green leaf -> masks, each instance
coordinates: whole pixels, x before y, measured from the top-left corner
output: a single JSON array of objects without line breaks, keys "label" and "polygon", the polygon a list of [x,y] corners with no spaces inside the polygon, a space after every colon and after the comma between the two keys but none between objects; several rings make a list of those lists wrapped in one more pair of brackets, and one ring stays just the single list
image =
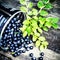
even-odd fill
[{"label": "green leaf", "polygon": [[31,39],[35,42],[36,41],[38,37],[34,35],[33,34],[33,39]]},{"label": "green leaf", "polygon": [[44,10],[41,10],[40,13],[41,16],[47,16],[48,14],[48,12]]},{"label": "green leaf", "polygon": [[32,32],[33,32],[38,28],[34,26],[33,28],[32,26]]},{"label": "green leaf", "polygon": [[39,27],[42,28],[43,26],[43,24],[39,24]]},{"label": "green leaf", "polygon": [[37,22],[35,20],[31,20],[31,24],[33,28],[38,28]]},{"label": "green leaf", "polygon": [[52,19],[52,23],[58,23],[59,19],[58,17],[53,17]]},{"label": "green leaf", "polygon": [[44,25],[42,24],[44,24],[46,19],[41,17],[39,17],[39,20],[40,24]]},{"label": "green leaf", "polygon": [[34,18],[37,22],[38,21],[38,17],[37,16],[33,16],[33,20]]},{"label": "green leaf", "polygon": [[46,26],[49,28],[51,28],[52,24],[50,22],[46,22],[45,25]]},{"label": "green leaf", "polygon": [[41,36],[39,38],[40,41],[45,41],[46,40],[45,37]]},{"label": "green leaf", "polygon": [[27,31],[24,31],[23,33],[23,37],[26,37],[27,35]]},{"label": "green leaf", "polygon": [[35,46],[38,47],[40,46],[40,41],[38,41],[40,40],[36,41]]},{"label": "green leaf", "polygon": [[46,21],[53,23],[58,23],[59,19],[58,17],[49,17],[45,19],[47,20]]},{"label": "green leaf", "polygon": [[58,29],[59,26],[57,25],[59,24],[53,23],[52,26],[54,29]]},{"label": "green leaf", "polygon": [[29,8],[32,8],[33,7],[33,3],[31,2],[29,2],[28,5]]},{"label": "green leaf", "polygon": [[41,30],[38,26],[38,32],[41,33],[42,33],[42,28]]},{"label": "green leaf", "polygon": [[27,26],[26,25],[22,25],[24,26],[19,29],[23,32],[26,30]]},{"label": "green leaf", "polygon": [[47,22],[51,22],[52,21],[52,17],[47,17],[46,20]]},{"label": "green leaf", "polygon": [[42,44],[40,47],[41,52],[43,49],[44,51],[44,46]]},{"label": "green leaf", "polygon": [[26,7],[22,6],[20,8],[21,11],[26,13],[28,10]]},{"label": "green leaf", "polygon": [[37,4],[38,8],[43,8],[45,6],[43,2],[41,1],[40,0]]},{"label": "green leaf", "polygon": [[45,5],[45,8],[48,9],[52,9],[53,7],[51,3],[49,3]]},{"label": "green leaf", "polygon": [[32,11],[30,11],[29,10],[28,15],[33,15]]},{"label": "green leaf", "polygon": [[20,0],[20,2],[22,5],[26,5],[26,0]]},{"label": "green leaf", "polygon": [[32,10],[32,14],[35,15],[37,15],[38,11],[37,9],[33,8]]},{"label": "green leaf", "polygon": [[34,31],[34,34],[39,37],[40,35],[41,34],[36,31]]},{"label": "green leaf", "polygon": [[46,4],[49,3],[49,0],[44,0],[42,1]]},{"label": "green leaf", "polygon": [[30,21],[28,20],[24,20],[23,23],[25,25],[29,25]]},{"label": "green leaf", "polygon": [[48,28],[44,26],[43,29],[44,31],[48,31]]},{"label": "green leaf", "polygon": [[49,44],[47,43],[49,42],[45,41],[41,43],[43,44],[41,45],[47,46]]},{"label": "green leaf", "polygon": [[27,16],[26,14],[27,20],[31,20],[31,18],[28,14]]},{"label": "green leaf", "polygon": [[45,41],[43,42],[42,43],[43,47],[44,45],[44,49],[46,49],[48,45],[48,43],[49,42]]},{"label": "green leaf", "polygon": [[29,25],[26,30],[29,36],[30,36],[31,32],[31,27]]}]

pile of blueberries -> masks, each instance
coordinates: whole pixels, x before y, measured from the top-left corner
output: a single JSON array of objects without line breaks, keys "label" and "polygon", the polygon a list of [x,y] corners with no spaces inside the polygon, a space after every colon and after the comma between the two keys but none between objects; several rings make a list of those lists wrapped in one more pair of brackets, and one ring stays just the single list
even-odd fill
[{"label": "pile of blueberries", "polygon": [[[30,46],[28,45],[32,43],[32,39],[31,41],[30,38],[27,36],[24,38],[20,29],[18,29],[22,26],[21,19],[23,19],[23,17],[18,15],[19,16],[14,17],[7,26],[2,36],[3,36],[1,42],[1,47],[6,49],[10,51],[13,55],[13,56],[17,56],[21,54],[21,53],[25,53],[25,52],[30,50],[34,48],[33,47],[32,45]],[[22,16],[22,13],[21,14]],[[3,17],[2,16],[2,18],[3,18]],[[19,18],[20,17],[22,18]]]},{"label": "pile of blueberries", "polygon": [[[19,29],[22,25],[22,21],[24,17],[22,16],[22,12],[20,15],[18,15],[13,18],[12,19],[7,26],[2,36],[2,39],[0,43],[0,47],[5,51],[7,51],[11,52],[11,54],[15,57],[19,56],[20,54],[25,53],[25,52],[33,49],[32,43],[34,42],[29,38],[31,37],[26,36],[24,39],[22,31]],[[37,58],[33,57],[33,53],[30,53],[29,55],[31,58],[31,60],[37,60],[35,59]],[[43,58],[44,57],[39,57],[39,60],[43,60]],[[4,17],[4,16],[0,18],[2,19],[6,17]],[[42,53],[41,53],[41,56],[45,55]]]}]

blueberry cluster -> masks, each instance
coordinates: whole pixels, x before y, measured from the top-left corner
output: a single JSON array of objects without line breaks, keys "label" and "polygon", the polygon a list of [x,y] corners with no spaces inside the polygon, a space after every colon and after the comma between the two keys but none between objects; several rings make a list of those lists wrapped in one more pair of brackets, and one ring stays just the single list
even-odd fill
[{"label": "blueberry cluster", "polygon": [[[44,53],[42,51],[40,54],[40,57],[38,57],[38,60],[43,60]],[[35,55],[32,53],[29,54],[29,55],[31,58],[31,60],[37,60],[37,58],[33,56]]]},{"label": "blueberry cluster", "polygon": [[[25,52],[33,49],[33,46],[32,45],[28,45],[32,43],[33,43],[31,39],[27,36],[24,38],[22,33],[20,29],[19,29],[22,25],[21,20],[23,20],[23,17],[18,15],[19,16],[14,17],[9,23],[6,28],[2,36],[2,39],[0,45],[1,43],[1,48],[5,50],[10,51],[12,55],[16,57],[17,55],[18,57],[21,53],[25,53]],[[21,17],[21,18],[20,19],[20,17]]]}]

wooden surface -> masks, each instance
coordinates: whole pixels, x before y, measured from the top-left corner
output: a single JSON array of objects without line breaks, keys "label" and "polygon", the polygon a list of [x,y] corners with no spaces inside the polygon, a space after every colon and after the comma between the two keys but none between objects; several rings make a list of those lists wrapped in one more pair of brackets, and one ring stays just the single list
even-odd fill
[{"label": "wooden surface", "polygon": [[[29,53],[31,53],[31,52],[34,53],[34,56],[36,56],[37,58],[39,57],[39,53],[41,52],[37,48],[34,48],[34,49],[23,54],[21,54],[20,56],[17,57],[13,57],[10,53],[4,53],[4,52],[0,51],[0,53],[4,54],[5,56],[12,58],[12,60],[31,60],[29,56]],[[48,49],[43,50],[44,51],[44,59],[43,60],[60,60],[60,54],[57,53],[51,50]],[[38,60],[38,59],[37,60]]]}]

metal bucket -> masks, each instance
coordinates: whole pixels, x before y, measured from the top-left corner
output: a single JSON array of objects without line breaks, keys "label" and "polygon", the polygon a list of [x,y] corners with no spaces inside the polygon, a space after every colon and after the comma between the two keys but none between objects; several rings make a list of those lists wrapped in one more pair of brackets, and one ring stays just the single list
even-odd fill
[{"label": "metal bucket", "polygon": [[[24,16],[24,14],[20,11],[19,11],[15,12],[15,13],[11,15],[12,14],[7,14],[7,17],[5,19],[4,15],[0,15],[0,41],[1,41],[3,36],[2,36],[5,30],[5,29],[11,20],[18,15],[19,15],[20,21]],[[7,12],[5,11],[1,9],[0,9],[2,12],[2,13],[6,12],[5,13]],[[22,14],[22,15],[21,16],[21,14]]]}]

